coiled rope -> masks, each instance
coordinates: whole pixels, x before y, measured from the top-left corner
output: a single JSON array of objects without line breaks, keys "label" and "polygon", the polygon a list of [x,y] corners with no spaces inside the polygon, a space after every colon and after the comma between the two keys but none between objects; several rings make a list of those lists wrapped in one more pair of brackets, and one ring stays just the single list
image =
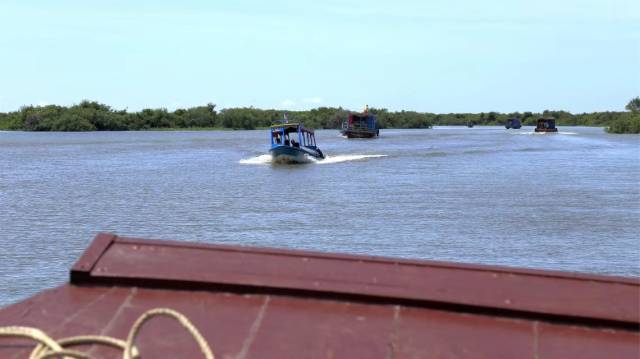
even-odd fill
[{"label": "coiled rope", "polygon": [[77,336],[55,340],[40,330],[36,328],[16,326],[0,327],[0,337],[17,337],[30,339],[39,343],[30,354],[29,359],[42,359],[53,358],[76,359],[93,359],[89,354],[65,348],[78,345],[104,345],[113,347],[123,351],[123,359],[141,359],[140,355],[134,344],[135,340],[143,325],[150,319],[156,316],[167,316],[176,320],[191,334],[198,344],[203,355],[207,359],[214,359],[214,356],[207,342],[197,329],[189,320],[186,316],[174,310],[167,308],[156,308],[143,313],[135,322],[128,334],[126,341],[107,336]]}]

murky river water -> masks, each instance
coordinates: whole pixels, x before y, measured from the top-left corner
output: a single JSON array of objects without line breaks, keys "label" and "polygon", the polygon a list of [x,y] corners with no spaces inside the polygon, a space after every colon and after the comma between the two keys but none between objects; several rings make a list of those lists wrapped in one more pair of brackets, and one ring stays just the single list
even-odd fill
[{"label": "murky river water", "polygon": [[372,140],[346,140],[333,130],[317,131],[317,140],[328,160],[297,166],[271,166],[267,158],[267,131],[44,133],[0,132],[0,306],[66,282],[69,268],[99,230],[125,235],[215,243],[278,247],[528,267],[640,277],[640,137],[636,135],[608,135],[600,128],[564,127],[559,134],[534,135],[531,128],[512,130],[496,127],[442,127],[429,130],[382,130],[380,138]]}]

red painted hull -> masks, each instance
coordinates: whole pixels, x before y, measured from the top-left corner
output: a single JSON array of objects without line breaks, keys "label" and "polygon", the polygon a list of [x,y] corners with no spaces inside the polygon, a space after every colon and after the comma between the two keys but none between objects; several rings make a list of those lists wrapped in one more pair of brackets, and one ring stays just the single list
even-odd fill
[{"label": "red painted hull", "polygon": [[[216,357],[271,358],[301,357],[372,358],[521,358],[638,358],[640,335],[640,279],[625,278],[500,267],[399,259],[137,239],[101,233],[71,269],[71,282],[0,310],[0,325],[25,325],[38,327],[56,338],[80,334],[102,334],[125,338],[133,322],[142,312],[155,307],[170,307],[188,316],[209,343]],[[200,353],[192,338],[183,334],[174,322],[158,320],[150,323],[138,342],[143,357],[156,358],[175,357],[200,358]],[[0,358],[27,358],[31,348],[21,340],[0,338]],[[96,348],[91,353],[98,358],[118,358],[122,355],[110,348]]]}]

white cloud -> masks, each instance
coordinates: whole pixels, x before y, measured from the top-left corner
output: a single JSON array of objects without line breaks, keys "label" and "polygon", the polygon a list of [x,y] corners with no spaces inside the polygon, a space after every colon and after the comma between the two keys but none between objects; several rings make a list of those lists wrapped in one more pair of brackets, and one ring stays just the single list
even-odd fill
[{"label": "white cloud", "polygon": [[286,100],[281,101],[280,105],[283,107],[291,107],[295,105],[295,102],[293,100],[289,99],[284,99]]},{"label": "white cloud", "polygon": [[319,104],[323,102],[323,98],[319,97],[311,97],[307,98],[304,98],[303,101],[304,103]]}]

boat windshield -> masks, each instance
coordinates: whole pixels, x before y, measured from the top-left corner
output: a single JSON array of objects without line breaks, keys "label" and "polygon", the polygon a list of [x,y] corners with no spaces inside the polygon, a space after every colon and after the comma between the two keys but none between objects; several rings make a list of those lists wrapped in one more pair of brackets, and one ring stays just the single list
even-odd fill
[{"label": "boat windshield", "polygon": [[303,146],[306,147],[315,147],[316,145],[315,138],[313,130],[307,129],[297,124],[280,124],[271,126],[271,141],[272,145],[281,145],[297,147]]}]

